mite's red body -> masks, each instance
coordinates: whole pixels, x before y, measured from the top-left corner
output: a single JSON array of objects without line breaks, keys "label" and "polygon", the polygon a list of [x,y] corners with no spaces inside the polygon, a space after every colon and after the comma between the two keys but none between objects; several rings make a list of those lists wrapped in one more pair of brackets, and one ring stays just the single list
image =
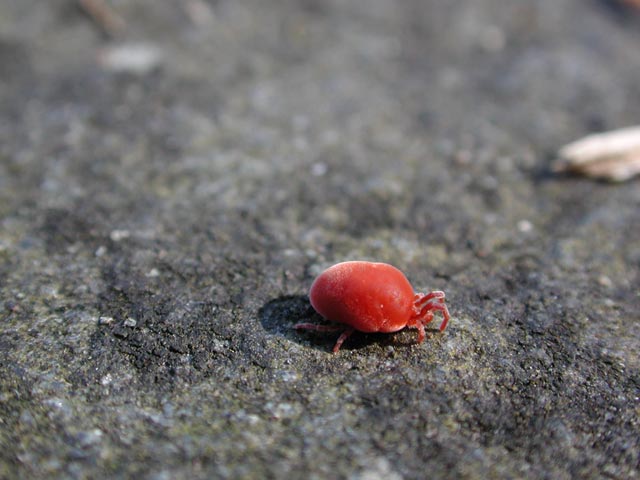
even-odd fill
[{"label": "mite's red body", "polygon": [[412,286],[401,271],[388,264],[359,261],[338,263],[320,274],[312,284],[309,295],[311,303],[315,310],[326,319],[343,324],[343,326],[316,325],[307,323],[297,324],[294,328],[321,331],[331,331],[344,330],[332,351],[337,352],[344,341],[355,330],[366,332],[394,332],[407,327],[419,329],[418,343],[423,342],[425,335],[424,326],[432,320],[435,311],[441,311],[444,318],[439,330],[444,330],[450,317],[445,302],[444,292],[436,291],[426,294],[415,294]]}]

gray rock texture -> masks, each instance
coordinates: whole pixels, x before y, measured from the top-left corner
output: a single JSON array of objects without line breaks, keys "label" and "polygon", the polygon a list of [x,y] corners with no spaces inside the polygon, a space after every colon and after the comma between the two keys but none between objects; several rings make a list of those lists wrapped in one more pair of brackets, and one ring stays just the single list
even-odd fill
[{"label": "gray rock texture", "polygon": [[[627,479],[640,477],[640,190],[638,180],[614,185],[549,173],[556,148],[586,134],[640,123],[640,15],[616,2],[569,0],[310,0],[106,1],[127,24],[116,38],[107,38],[73,0],[4,0],[0,6],[0,478],[78,478],[207,479],[211,478],[400,479],[440,478]],[[349,258],[385,261],[402,269],[418,291],[444,289],[453,318],[444,334],[432,327],[424,344],[415,345],[416,331],[351,336],[337,356],[329,353],[337,335],[294,331],[291,326],[300,321],[321,322],[305,296],[314,277],[326,267]]]}]

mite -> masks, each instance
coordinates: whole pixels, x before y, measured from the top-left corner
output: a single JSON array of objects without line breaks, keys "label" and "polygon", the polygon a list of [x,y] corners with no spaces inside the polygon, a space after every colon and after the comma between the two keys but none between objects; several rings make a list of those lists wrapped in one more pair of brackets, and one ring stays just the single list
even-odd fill
[{"label": "mite", "polygon": [[445,294],[441,290],[428,293],[414,293],[413,288],[403,273],[389,264],[360,261],[349,261],[334,265],[323,272],[313,282],[309,294],[311,304],[316,311],[326,319],[342,325],[319,325],[308,323],[298,323],[293,328],[326,332],[343,330],[333,349],[334,353],[338,352],[342,344],[354,331],[392,333],[407,327],[418,329],[418,343],[424,342],[425,334],[425,325],[433,320],[435,312],[441,312],[443,320],[439,328],[441,332],[446,328],[450,315],[445,302]]}]

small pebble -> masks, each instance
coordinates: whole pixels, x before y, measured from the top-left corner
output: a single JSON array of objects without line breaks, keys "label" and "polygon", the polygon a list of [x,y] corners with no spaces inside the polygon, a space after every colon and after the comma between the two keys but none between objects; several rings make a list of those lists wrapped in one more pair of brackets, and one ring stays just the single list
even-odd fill
[{"label": "small pebble", "polygon": [[99,325],[109,325],[113,323],[114,321],[113,317],[104,316],[100,316],[98,321]]},{"label": "small pebble", "polygon": [[161,65],[163,61],[163,51],[158,47],[153,45],[140,43],[130,43],[106,48],[101,51],[98,59],[100,64],[107,70],[119,73],[127,73],[143,75],[155,69]]},{"label": "small pebble", "polygon": [[101,442],[103,436],[103,432],[100,429],[96,428],[91,430],[80,432],[77,436],[77,440],[79,444],[82,448],[86,448],[91,447]]},{"label": "small pebble", "polygon": [[312,165],[311,172],[313,176],[323,176],[327,173],[328,169],[328,167],[325,163],[321,162],[317,162]]},{"label": "small pebble", "polygon": [[153,278],[158,277],[160,274],[158,269],[154,268],[153,267],[146,275],[146,277]]},{"label": "small pebble", "polygon": [[530,232],[533,230],[533,226],[531,222],[527,220],[520,220],[517,224],[517,228],[519,232],[526,233]]},{"label": "small pebble", "polygon": [[613,286],[613,282],[612,281],[609,277],[605,275],[602,275],[598,277],[598,284],[602,286],[607,288],[611,288]]},{"label": "small pebble", "polygon": [[110,233],[110,237],[112,241],[117,242],[130,237],[130,232],[127,230],[114,230]]},{"label": "small pebble", "polygon": [[133,318],[130,317],[124,320],[124,326],[133,328],[134,327],[137,325],[137,321]]}]

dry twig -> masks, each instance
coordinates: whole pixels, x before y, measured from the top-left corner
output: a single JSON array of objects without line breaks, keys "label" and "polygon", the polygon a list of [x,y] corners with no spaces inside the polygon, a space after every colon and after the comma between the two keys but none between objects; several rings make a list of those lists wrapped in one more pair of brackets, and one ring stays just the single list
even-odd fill
[{"label": "dry twig", "polygon": [[599,178],[614,181],[625,181],[640,173],[640,125],[603,133],[590,135],[567,145],[559,150],[559,160],[553,165],[553,170],[557,172],[569,172],[581,174],[593,178]]},{"label": "dry twig", "polygon": [[621,0],[621,1],[631,7],[638,8],[640,8],[640,0]]},{"label": "dry twig", "polygon": [[115,36],[123,31],[126,25],[123,19],[103,0],[77,0],[79,5],[94,22],[109,36]]}]

